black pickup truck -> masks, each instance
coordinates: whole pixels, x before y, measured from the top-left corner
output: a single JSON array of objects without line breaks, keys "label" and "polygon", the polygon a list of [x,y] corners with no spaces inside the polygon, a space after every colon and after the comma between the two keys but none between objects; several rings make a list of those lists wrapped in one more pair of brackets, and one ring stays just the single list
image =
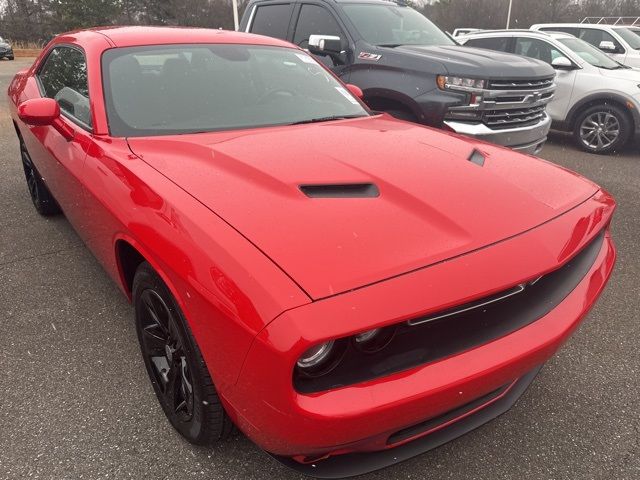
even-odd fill
[{"label": "black pickup truck", "polygon": [[242,19],[240,30],[284,39],[310,51],[344,81],[357,85],[363,90],[365,102],[374,110],[385,111],[399,118],[472,136],[529,153],[537,153],[544,144],[551,122],[544,109],[555,93],[554,70],[545,63],[519,56],[461,46],[420,13],[401,2],[381,0],[250,0]]}]

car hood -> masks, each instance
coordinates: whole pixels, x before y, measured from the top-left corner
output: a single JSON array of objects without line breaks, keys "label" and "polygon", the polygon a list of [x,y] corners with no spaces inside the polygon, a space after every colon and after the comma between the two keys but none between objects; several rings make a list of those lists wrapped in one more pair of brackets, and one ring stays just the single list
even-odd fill
[{"label": "car hood", "polygon": [[0,48],[10,48],[10,45],[9,44],[4,42],[0,42]]},{"label": "car hood", "polygon": [[[519,234],[552,219],[595,194],[597,187],[579,176],[532,157],[421,126],[400,122],[386,115],[369,118],[283,127],[159,137],[129,138],[131,151],[229,223],[291,276],[313,299],[330,296],[434,264]],[[327,199],[303,194],[300,185],[337,185],[368,184],[375,186],[349,192],[360,199],[329,189]],[[468,160],[475,148],[487,158],[483,166]]]},{"label": "car hood", "polygon": [[554,76],[555,72],[552,67],[541,61],[517,55],[476,48],[454,45],[456,46],[401,46],[393,49],[397,52],[401,52],[420,55],[440,62],[446,69],[449,74],[466,77],[481,78],[530,79],[534,78]]},{"label": "car hood", "polygon": [[634,68],[623,68],[612,70],[602,68],[598,68],[599,72],[605,77],[613,79],[634,81],[632,82],[639,83],[640,81],[640,69]]}]

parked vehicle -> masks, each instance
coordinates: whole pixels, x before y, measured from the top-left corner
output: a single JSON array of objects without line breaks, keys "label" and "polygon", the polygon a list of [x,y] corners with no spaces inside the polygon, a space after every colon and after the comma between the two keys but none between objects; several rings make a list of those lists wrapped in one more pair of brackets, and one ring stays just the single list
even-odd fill
[{"label": "parked vehicle", "polygon": [[402,461],[466,433],[507,410],[590,310],[610,277],[616,255],[609,228],[616,202],[603,190],[580,176],[541,160],[486,143],[371,113],[359,99],[360,89],[343,84],[306,52],[280,40],[240,33],[201,29],[112,27],[64,34],[50,43],[31,68],[15,75],[7,93],[33,206],[46,216],[61,210],[132,303],[144,362],[159,402],[173,427],[191,442],[203,445],[228,436],[233,422],[261,447],[295,470],[326,478],[363,473]]},{"label": "parked vehicle", "polygon": [[570,34],[585,41],[598,48],[609,55],[615,60],[625,65],[633,67],[640,67],[640,37],[628,27],[623,25],[607,25],[557,23],[555,24],[536,24],[531,27],[532,30],[552,32],[562,32]]},{"label": "parked vehicle", "polygon": [[1,37],[0,38],[0,60],[4,58],[6,58],[9,60],[14,60],[14,53],[11,45],[5,40]]},{"label": "parked vehicle", "polygon": [[628,26],[627,29],[640,37],[640,27],[636,26]]},{"label": "parked vehicle", "polygon": [[554,93],[553,69],[541,62],[505,54],[487,55],[485,51],[463,48],[420,13],[405,4],[379,0],[348,2],[336,0],[298,1],[251,0],[241,21],[241,30],[287,40],[311,52],[345,82],[356,84],[363,90],[365,102],[374,110],[387,112],[398,118],[468,135],[529,153],[537,153],[544,144],[551,122],[544,110]]},{"label": "parked vehicle", "polygon": [[572,131],[577,145],[589,152],[606,154],[621,149],[640,132],[640,71],[624,66],[586,42],[566,33],[550,33],[522,30],[501,30],[472,34],[461,39],[461,43],[475,47],[519,54],[545,61],[557,70],[556,82],[557,86],[556,96],[546,110],[553,120],[553,128]]},{"label": "parked vehicle", "polygon": [[473,33],[480,31],[481,31],[481,29],[473,28],[456,28],[453,32],[452,36],[455,37],[468,34]]}]

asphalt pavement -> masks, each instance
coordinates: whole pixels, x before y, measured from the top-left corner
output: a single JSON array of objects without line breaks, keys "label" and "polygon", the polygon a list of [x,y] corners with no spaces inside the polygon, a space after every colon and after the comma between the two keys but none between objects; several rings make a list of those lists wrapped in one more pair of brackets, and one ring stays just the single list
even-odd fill
[{"label": "asphalt pavement", "polygon": [[[291,479],[302,478],[274,462],[241,434],[213,448],[197,448],[183,441],[167,423],[144,371],[132,320],[132,309],[62,216],[46,219],[37,215],[30,202],[19,158],[18,145],[7,109],[6,89],[13,73],[29,64],[29,60],[0,61],[0,479],[128,479]],[[541,156],[583,174],[609,190],[620,203],[612,229],[619,249],[619,260],[609,286],[581,328],[547,365],[515,407],[498,419],[445,446],[394,467],[363,477],[367,479],[583,479],[640,479],[640,143],[619,156],[593,156],[577,151],[566,135],[554,134]]]}]

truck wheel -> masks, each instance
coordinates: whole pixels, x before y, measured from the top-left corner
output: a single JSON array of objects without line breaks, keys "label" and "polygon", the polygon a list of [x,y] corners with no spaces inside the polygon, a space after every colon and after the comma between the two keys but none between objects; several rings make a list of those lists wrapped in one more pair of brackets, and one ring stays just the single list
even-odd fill
[{"label": "truck wheel", "polygon": [[599,154],[609,154],[621,150],[627,143],[632,133],[633,123],[628,114],[621,108],[615,105],[599,104],[586,109],[577,116],[573,134],[576,142],[584,151]]},{"label": "truck wheel", "polygon": [[223,408],[205,363],[181,311],[168,289],[154,269],[146,261],[137,268],[133,283],[132,294],[135,311],[136,328],[144,362],[155,393],[169,422],[190,444],[207,445],[227,437],[233,432],[233,425]]}]

